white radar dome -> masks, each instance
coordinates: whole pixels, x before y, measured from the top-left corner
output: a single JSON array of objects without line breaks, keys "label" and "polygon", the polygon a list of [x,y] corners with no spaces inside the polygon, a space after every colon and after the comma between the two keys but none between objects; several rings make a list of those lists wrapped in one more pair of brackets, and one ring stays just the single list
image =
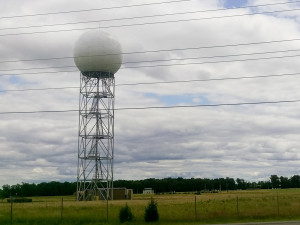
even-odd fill
[{"label": "white radar dome", "polygon": [[113,37],[109,33],[99,30],[93,30],[82,34],[79,38],[75,44],[74,51],[74,61],[76,65],[83,75],[93,77],[113,77],[116,72],[118,71],[121,66],[122,62],[122,52],[120,43]]}]

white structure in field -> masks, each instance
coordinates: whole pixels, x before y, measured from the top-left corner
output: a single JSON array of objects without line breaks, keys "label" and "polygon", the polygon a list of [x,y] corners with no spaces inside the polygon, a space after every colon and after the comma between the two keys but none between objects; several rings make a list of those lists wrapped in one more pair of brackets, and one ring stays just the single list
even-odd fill
[{"label": "white structure in field", "polygon": [[121,66],[122,60],[121,46],[119,42],[108,33],[98,30],[94,30],[82,34],[75,44],[74,53],[74,60],[76,65],[80,71],[80,89],[79,112],[79,127],[78,150],[77,193],[77,200],[88,200],[95,199],[98,195],[100,199],[104,199],[108,200],[113,198],[111,189],[113,188],[113,169],[114,147],[114,120],[115,74]]},{"label": "white structure in field", "polygon": [[143,193],[144,194],[154,194],[154,190],[151,188],[144,188]]}]

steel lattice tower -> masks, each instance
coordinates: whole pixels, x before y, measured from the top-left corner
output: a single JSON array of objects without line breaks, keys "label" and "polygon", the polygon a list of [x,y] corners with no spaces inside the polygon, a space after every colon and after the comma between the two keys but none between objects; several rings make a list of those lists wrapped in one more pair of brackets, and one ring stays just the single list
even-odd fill
[{"label": "steel lattice tower", "polygon": [[74,61],[80,72],[80,88],[79,111],[78,154],[77,177],[77,200],[93,200],[97,199],[106,200],[113,200],[113,170],[114,148],[114,110],[115,88],[115,74],[121,66],[122,62],[122,52],[120,43],[109,33],[99,30],[91,30],[81,35],[75,44],[74,51]]},{"label": "steel lattice tower", "polygon": [[96,75],[96,72],[91,72],[94,74],[81,74],[80,78],[79,125],[78,156],[77,195],[77,200],[90,200],[98,196],[102,199],[109,200],[113,198],[111,189],[113,188],[113,166],[114,144],[114,104],[115,82],[114,76],[109,74],[101,74]]}]

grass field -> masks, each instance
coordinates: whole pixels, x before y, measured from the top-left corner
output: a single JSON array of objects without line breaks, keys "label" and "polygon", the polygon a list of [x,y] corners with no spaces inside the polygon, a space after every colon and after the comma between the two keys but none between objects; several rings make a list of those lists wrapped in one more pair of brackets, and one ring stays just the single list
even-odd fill
[{"label": "grass field", "polygon": [[[221,223],[263,221],[300,220],[300,189],[286,189],[282,190],[262,190],[236,191],[213,193],[207,193],[199,195],[187,194],[153,195],[152,196],[157,202],[160,217],[159,222],[153,224],[190,224]],[[151,197],[150,195],[134,195],[134,199],[126,201],[112,201],[108,202],[108,222],[107,219],[107,202],[100,201],[84,202],[76,202],[73,196],[67,196],[63,197],[63,205],[60,197],[34,197],[32,203],[14,203],[12,209],[12,224],[26,224],[30,225],[59,224],[77,225],[82,224],[92,225],[101,224],[119,224],[118,214],[121,208],[127,203],[130,207],[135,217],[135,221],[127,224],[145,224],[143,219],[144,211]],[[5,201],[0,202],[0,225],[11,224],[11,205]]]}]

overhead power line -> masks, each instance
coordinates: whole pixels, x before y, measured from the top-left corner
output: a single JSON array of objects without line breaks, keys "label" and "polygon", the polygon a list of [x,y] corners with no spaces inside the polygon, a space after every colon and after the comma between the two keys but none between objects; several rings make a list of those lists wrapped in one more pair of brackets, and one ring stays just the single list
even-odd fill
[{"label": "overhead power line", "polygon": [[37,67],[27,68],[23,68],[7,69],[0,69],[1,72],[16,71],[21,71],[34,70],[38,70],[53,69],[71,68],[76,68],[78,67],[71,65],[73,66],[60,66],[44,67]]},{"label": "overhead power line", "polygon": [[300,10],[299,8],[297,9],[282,10],[274,11],[259,12],[253,13],[243,14],[233,15],[221,16],[209,17],[201,18],[185,19],[171,20],[167,21],[147,22],[139,23],[125,24],[117,25],[101,26],[81,28],[64,29],[56,30],[43,31],[27,32],[16,33],[0,34],[0,37],[9,36],[26,35],[37,34],[52,33],[63,32],[78,31],[85,30],[102,29],[115,28],[122,27],[139,26],[152,25],[159,24],[174,23],[183,22],[196,21],[212,19],[226,18],[237,17],[254,15],[275,13],[293,11]]},{"label": "overhead power line", "polygon": [[[176,0],[174,1],[163,2],[151,3],[142,4],[123,6],[109,7],[89,9],[75,10],[68,11],[54,12],[50,12],[34,14],[17,15],[9,16],[4,16],[0,17],[0,19],[18,18],[25,17],[43,16],[46,15],[66,14],[73,13],[87,12],[94,11],[109,10],[116,9],[133,7],[144,6],[162,4],[174,3],[178,2],[187,1],[192,1],[190,0]],[[282,2],[276,3],[264,4],[245,6],[228,8],[214,9],[202,10],[198,12],[211,12],[229,10],[235,9],[254,8],[259,7],[270,6],[288,4],[292,4],[300,2],[300,1],[295,1],[291,2]]]},{"label": "overhead power line", "polygon": [[[204,46],[188,47],[182,48],[162,49],[142,51],[123,52],[122,55],[142,54],[151,53],[167,52],[172,51],[184,51],[189,50],[210,49],[215,48],[236,47],[241,46],[258,45],[265,44],[280,43],[285,42],[300,41],[300,38],[292,38],[294,39],[274,40],[269,41],[253,42],[244,43],[230,44],[216,45],[208,46]],[[71,56],[62,56],[64,57],[60,57],[42,58],[28,59],[10,60],[0,61],[0,63],[10,63],[21,62],[40,61],[57,60],[68,59],[72,59],[75,57]],[[96,56],[102,56],[115,55],[113,54],[104,54],[100,55],[93,55]],[[83,57],[88,57],[86,56],[80,56]]]},{"label": "overhead power line", "polygon": [[[275,51],[259,52],[248,53],[240,54],[220,55],[212,56],[207,56],[191,57],[181,58],[161,59],[148,60],[132,61],[126,61],[122,63],[122,65],[131,64],[146,63],[161,62],[180,61],[188,60],[203,59],[222,58],[232,57],[243,56],[247,56],[258,55],[269,54],[280,53],[293,52],[300,51],[300,49],[290,49],[288,50],[279,50]],[[0,71],[4,72],[13,71],[17,71],[36,70],[55,69],[70,68],[76,68],[76,66],[66,65],[68,66],[41,67],[24,68],[6,69],[0,69]]]},{"label": "overhead power line", "polygon": [[48,15],[66,14],[73,13],[87,12],[94,11],[109,10],[114,9],[127,8],[144,6],[155,5],[165,4],[172,3],[181,2],[190,1],[192,0],[172,0],[174,1],[169,1],[152,3],[148,3],[131,5],[119,6],[111,7],[107,7],[92,9],[73,10],[69,11],[52,12],[33,14],[18,15],[8,16],[4,16],[0,17],[0,19],[16,18],[27,17],[43,16]]},{"label": "overhead power line", "polygon": [[48,74],[52,74],[65,73],[78,72],[78,68],[77,70],[73,70],[57,71],[53,71],[37,72],[28,72],[20,74],[0,74],[0,76],[16,76],[31,75],[35,75]]},{"label": "overhead power line", "polygon": [[[200,62],[180,63],[165,64],[145,65],[133,66],[121,67],[120,70],[127,69],[149,68],[161,67],[176,66],[198,65],[205,64],[210,64],[225,63],[238,62],[253,61],[264,60],[277,59],[288,58],[299,57],[300,55],[289,55],[287,56],[280,56],[266,57],[258,58],[242,59],[228,60],[212,61]],[[21,76],[25,75],[44,74],[63,73],[76,72],[79,70],[67,70],[65,71],[54,71],[34,72],[28,72],[20,74],[0,74],[0,76]]]},{"label": "overhead power line", "polygon": [[50,87],[46,88],[37,88],[23,89],[7,90],[0,90],[0,94],[2,92],[19,92],[34,91],[39,91],[54,90],[69,89],[79,89],[79,87],[59,87],[53,88]]},{"label": "overhead power line", "polygon": [[43,110],[39,111],[21,111],[17,112],[19,111],[9,112],[0,112],[0,115],[9,114],[29,114],[44,113],[60,113],[73,112],[77,112],[80,110]]},{"label": "overhead power line", "polygon": [[123,64],[128,64],[145,63],[160,62],[179,61],[188,60],[203,59],[222,58],[232,57],[245,56],[261,55],[268,54],[280,53],[295,52],[300,51],[300,49],[289,49],[287,50],[279,50],[275,51],[257,52],[250,53],[234,54],[224,55],[206,56],[192,57],[178,58],[166,59],[148,60],[134,61],[130,61],[122,63]]},{"label": "overhead power line", "polygon": [[[200,13],[213,12],[220,11],[224,11],[232,9],[238,9],[249,8],[267,6],[271,6],[285,4],[300,2],[300,1],[295,1],[297,2],[291,2],[277,3],[269,4],[257,5],[249,6],[234,8],[213,9],[209,10],[201,10],[191,11],[181,12],[171,13],[161,14],[147,15],[141,16],[125,17],[121,18],[103,19],[94,20],[86,21],[74,22],[64,23],[48,24],[38,25],[24,26],[14,27],[0,28],[0,30],[24,29],[32,28],[49,27],[55,26],[74,25],[81,24],[105,22],[118,21],[126,20],[139,19],[149,18],[160,17],[168,16],[181,15],[193,14]],[[293,11],[299,9],[292,9],[290,10],[282,10],[279,12]]]},{"label": "overhead power line", "polygon": [[283,56],[265,57],[260,58],[244,59],[229,60],[213,61],[199,62],[181,63],[165,64],[147,65],[135,66],[131,66],[120,68],[121,69],[127,69],[144,68],[150,68],[159,67],[176,66],[180,66],[193,65],[210,64],[223,63],[238,62],[253,61],[262,60],[277,59],[286,58],[299,57],[300,55],[292,55],[290,56]]},{"label": "overhead power line", "polygon": [[[234,106],[253,105],[257,105],[274,104],[291,103],[295,103],[300,102],[300,98],[296,100],[290,100],[270,101],[250,102],[230,103],[207,104],[189,105],[185,105],[165,106],[159,106],[139,107],[132,107],[120,108],[116,108],[115,111],[135,110],[139,110],[160,109],[165,109],[184,108],[188,108],[209,107],[213,107],[230,106]],[[31,111],[16,111],[4,112],[0,112],[0,115],[11,114],[26,114],[47,113],[61,113],[74,112],[78,112],[79,110],[77,109],[75,110],[51,110]]]},{"label": "overhead power line", "polygon": [[183,108],[188,108],[207,107],[213,107],[230,106],[234,106],[251,105],[255,105],[272,104],[289,103],[293,103],[300,102],[300,99],[296,100],[290,100],[272,101],[253,102],[248,102],[232,103],[228,103],[210,104],[205,104],[201,105],[201,104],[196,105],[192,105],[168,106],[162,106],[144,107],[136,107],[120,108],[114,109],[118,111],[125,110],[137,110],[156,109],[164,109]]},{"label": "overhead power line", "polygon": [[300,75],[300,71],[299,73],[295,73],[279,74],[262,75],[254,76],[249,76],[231,77],[218,78],[200,79],[186,80],[168,81],[152,82],[148,82],[130,83],[118,84],[115,86],[124,86],[143,85],[164,84],[181,83],[200,82],[220,81],[233,80],[249,79],[264,78],[276,77],[291,76],[296,76]]},{"label": "overhead power line", "polygon": [[[251,76],[230,77],[218,78],[202,79],[184,80],[164,81],[152,82],[148,82],[130,83],[116,84],[116,86],[125,86],[146,85],[166,84],[181,83],[202,82],[217,81],[236,80],[247,79],[268,78],[274,77],[295,76],[299,76],[300,72],[296,73],[278,74]],[[56,90],[69,89],[78,89],[81,87],[76,87],[72,86],[74,87],[58,87],[52,88],[54,87],[42,88],[36,88],[24,89],[4,90],[0,90],[0,92],[15,92],[36,91]]]}]

